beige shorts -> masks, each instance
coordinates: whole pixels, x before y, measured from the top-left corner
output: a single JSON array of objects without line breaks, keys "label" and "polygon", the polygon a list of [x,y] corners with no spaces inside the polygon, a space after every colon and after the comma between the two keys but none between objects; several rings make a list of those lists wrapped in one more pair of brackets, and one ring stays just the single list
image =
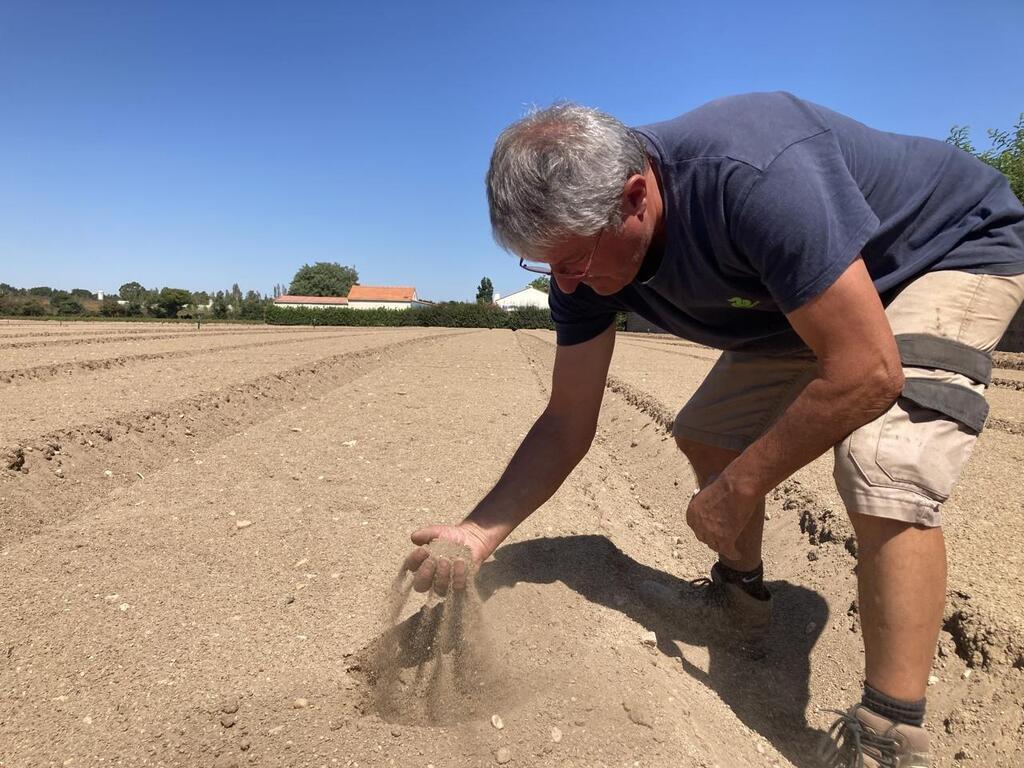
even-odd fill
[{"label": "beige shorts", "polygon": [[[974,446],[980,426],[968,418],[963,421],[909,398],[909,387],[888,412],[860,428],[834,447],[836,486],[849,511],[899,520],[930,527],[940,526],[940,507],[950,494]],[[756,440],[784,411],[816,374],[814,356],[775,357],[742,352],[726,352],[720,357],[700,387],[675,418],[673,435],[739,452]],[[908,285],[885,308],[894,334],[924,334],[948,339],[991,354],[1024,299],[1024,276],[983,275],[953,271],[929,272]],[[904,363],[906,379],[946,382],[954,387],[931,387],[984,405],[983,401],[956,390],[961,387],[983,396],[986,387],[978,379],[934,367],[909,367]]]}]

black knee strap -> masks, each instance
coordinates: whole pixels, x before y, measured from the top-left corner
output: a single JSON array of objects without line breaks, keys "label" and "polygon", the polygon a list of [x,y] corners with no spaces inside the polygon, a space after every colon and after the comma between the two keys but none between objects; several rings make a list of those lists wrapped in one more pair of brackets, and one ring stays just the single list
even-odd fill
[{"label": "black knee strap", "polygon": [[[903,366],[939,369],[963,375],[986,387],[991,381],[992,365],[991,356],[986,352],[951,339],[925,334],[900,334],[895,337]],[[957,384],[911,377],[907,379],[901,396],[919,405],[943,414],[962,424],[975,433],[980,433],[987,419],[989,405],[982,395]]]},{"label": "black knee strap", "polygon": [[925,334],[900,334],[895,337],[902,362],[906,366],[914,367],[935,368],[961,374],[987,387],[991,382],[993,363],[989,354],[972,346],[947,338]]}]

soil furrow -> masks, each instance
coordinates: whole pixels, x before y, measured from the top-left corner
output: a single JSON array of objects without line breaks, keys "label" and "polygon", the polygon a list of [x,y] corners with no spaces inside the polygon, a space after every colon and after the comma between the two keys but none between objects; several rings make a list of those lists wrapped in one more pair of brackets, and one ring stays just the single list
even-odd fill
[{"label": "soil furrow", "polygon": [[1002,368],[1011,370],[1024,371],[1024,354],[1019,353],[997,352],[992,354],[993,364],[996,368]]},{"label": "soil furrow", "polygon": [[[177,332],[154,333],[136,336],[121,334],[114,336],[84,337],[39,340],[24,342],[13,342],[0,344],[0,350],[11,350],[43,347],[48,348],[103,344],[113,344],[125,342],[145,342],[165,339],[192,338],[204,342],[209,339],[243,335],[268,335],[280,333],[294,333],[310,329],[304,326],[290,326],[286,328],[269,330],[255,330],[248,327],[244,330],[224,330],[210,331],[208,326],[206,331],[190,328]],[[350,329],[364,331],[369,329]]]},{"label": "soil furrow", "polygon": [[993,377],[992,381],[992,385],[998,387],[1020,391],[1024,391],[1024,381],[999,377]]},{"label": "soil furrow", "polygon": [[193,453],[278,413],[284,404],[294,407],[374,370],[408,349],[433,343],[454,332],[447,331],[331,356],[211,392],[203,393],[150,410],[120,412],[101,422],[71,426],[0,448],[0,543],[19,541],[81,513],[93,500],[129,486],[168,462],[171,451],[184,449]]},{"label": "soil furrow", "polygon": [[234,344],[219,346],[203,346],[194,349],[118,356],[109,358],[78,360],[35,366],[27,368],[4,370],[0,368],[0,383],[14,383],[26,380],[39,381],[66,375],[73,375],[77,372],[129,367],[137,363],[158,360],[181,359],[244,349],[252,349],[306,342],[312,339],[325,340],[352,336],[351,331],[342,333],[315,335],[303,335],[295,334],[295,338],[262,340],[243,344]]},{"label": "soil furrow", "polygon": [[[183,333],[195,332],[194,322],[184,323],[118,323],[99,330],[80,329],[72,326],[63,326],[61,330],[53,330],[41,331],[29,330],[19,333],[0,333],[0,339],[24,339],[51,338],[61,340],[76,337],[86,338],[116,334],[121,337],[129,338],[139,336],[144,338],[148,335],[167,331],[172,328],[178,329]],[[227,332],[258,332],[271,333],[283,330],[278,327],[254,324],[228,323],[207,323],[207,327]],[[49,323],[41,320],[37,325]]]}]

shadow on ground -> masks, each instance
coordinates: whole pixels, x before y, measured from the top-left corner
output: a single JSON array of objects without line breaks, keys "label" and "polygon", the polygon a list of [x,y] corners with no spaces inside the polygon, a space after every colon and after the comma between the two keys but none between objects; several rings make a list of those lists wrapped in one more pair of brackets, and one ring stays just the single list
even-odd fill
[{"label": "shadow on ground", "polygon": [[[808,725],[804,714],[809,700],[810,653],[829,617],[825,599],[815,591],[782,581],[768,583],[775,599],[773,623],[762,659],[752,659],[684,615],[671,621],[645,607],[636,590],[641,583],[650,580],[681,589],[687,582],[633,560],[603,536],[581,535],[527,541],[503,546],[478,574],[478,588],[485,601],[497,590],[522,582],[539,583],[561,582],[590,601],[620,611],[656,634],[660,652],[678,660],[683,670],[715,691],[746,725],[761,735],[798,768],[817,767],[815,756],[823,734]],[[707,673],[687,660],[677,644],[706,647],[710,658]]]}]

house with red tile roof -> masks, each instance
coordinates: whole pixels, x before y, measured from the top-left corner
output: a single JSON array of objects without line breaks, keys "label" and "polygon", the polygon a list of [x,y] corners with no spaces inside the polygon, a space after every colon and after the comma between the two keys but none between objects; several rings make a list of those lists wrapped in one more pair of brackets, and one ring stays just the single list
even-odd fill
[{"label": "house with red tile roof", "polygon": [[375,286],[355,284],[350,290],[348,296],[348,307],[352,309],[407,309],[428,306],[432,303],[418,298],[415,287],[409,286]]},{"label": "house with red tile roof", "polygon": [[324,296],[309,296],[284,294],[275,298],[273,302],[275,306],[286,307],[298,307],[320,309],[327,308],[344,307],[348,305],[348,300],[346,297]]}]

